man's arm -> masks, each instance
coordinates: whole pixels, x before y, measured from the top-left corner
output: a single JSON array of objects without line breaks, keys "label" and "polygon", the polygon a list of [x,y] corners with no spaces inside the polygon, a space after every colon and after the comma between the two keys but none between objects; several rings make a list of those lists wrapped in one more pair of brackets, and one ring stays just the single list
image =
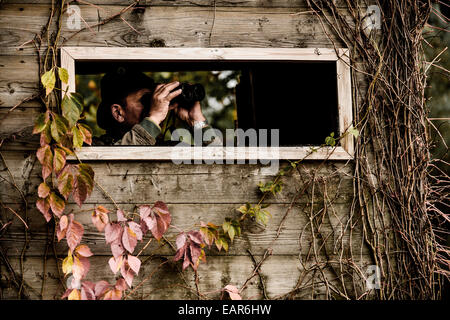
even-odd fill
[{"label": "man's arm", "polygon": [[124,135],[121,140],[117,141],[114,145],[155,145],[156,141],[156,137],[161,133],[161,128],[157,124],[147,117],[140,123],[133,126],[131,130]]}]

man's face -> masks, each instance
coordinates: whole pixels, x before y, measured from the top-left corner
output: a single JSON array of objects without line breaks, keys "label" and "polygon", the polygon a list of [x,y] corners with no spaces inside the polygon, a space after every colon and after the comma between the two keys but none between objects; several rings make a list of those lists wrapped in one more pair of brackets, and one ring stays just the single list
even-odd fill
[{"label": "man's face", "polygon": [[131,127],[141,122],[147,115],[144,114],[144,106],[140,100],[144,94],[152,92],[149,88],[145,88],[134,92],[130,94],[126,97],[125,118],[124,123]]}]

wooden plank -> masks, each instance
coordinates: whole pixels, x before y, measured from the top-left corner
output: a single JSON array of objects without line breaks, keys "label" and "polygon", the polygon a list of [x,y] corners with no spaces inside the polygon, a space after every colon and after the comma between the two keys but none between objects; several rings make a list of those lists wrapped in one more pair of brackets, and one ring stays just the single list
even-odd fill
[{"label": "wooden plank", "polygon": [[[321,216],[323,207],[319,204],[315,205],[311,213],[310,205],[302,204],[294,205],[284,220],[281,233],[278,239],[274,241],[280,224],[290,205],[273,204],[266,209],[273,215],[266,227],[256,222],[249,221],[243,224],[243,236],[235,238],[228,253],[218,251],[214,248],[206,250],[208,256],[223,255],[245,255],[248,250],[257,255],[263,255],[267,248],[272,248],[274,255],[294,255],[298,254],[307,255],[312,241],[311,227],[309,218],[311,214],[318,214],[323,221],[320,231],[326,242],[326,248],[328,255],[333,256],[340,252],[340,247],[344,248],[346,256],[350,247],[350,231],[348,226],[349,208],[348,204],[337,204],[328,206],[326,215]],[[206,205],[202,204],[168,204],[172,217],[172,224],[178,228],[170,228],[166,235],[167,239],[173,243],[180,229],[187,231],[198,228],[201,221],[214,223],[220,225],[226,217],[238,217],[236,210],[239,205],[227,204]],[[85,230],[83,238],[83,243],[87,244],[96,255],[111,255],[110,247],[105,243],[104,235],[98,232],[91,222],[91,215],[94,205],[83,205],[81,209],[74,205],[70,205],[66,210],[67,213],[74,212],[76,220],[83,224]],[[43,254],[47,241],[47,228],[45,220],[40,212],[36,209],[30,209],[28,213],[30,233],[29,238],[30,243],[27,252],[27,256],[39,256]],[[8,232],[2,237],[1,244],[11,257],[20,255],[25,240],[22,222],[13,216],[11,212],[3,210],[3,221],[14,221],[8,228]],[[360,245],[363,241],[361,228],[358,224],[352,231],[352,249],[355,255],[368,254],[368,248]],[[172,249],[166,245],[158,244],[154,240],[143,253],[149,253],[168,255],[173,254]],[[67,252],[67,245],[65,240],[55,246],[59,255]],[[109,215],[112,221],[116,221],[116,215],[113,207],[109,204],[101,204],[113,211]],[[140,251],[148,241],[149,235],[137,245],[136,253]],[[120,207],[129,212],[133,212],[134,204],[127,204]],[[23,215],[23,211],[16,205],[12,205],[13,210]],[[317,239],[315,244],[317,248],[321,247],[321,242]]]},{"label": "wooden plank", "polygon": [[343,148],[347,151],[349,155],[353,156],[354,152],[354,140],[353,135],[348,132],[349,128],[352,126],[353,116],[352,117],[353,112],[351,79],[351,75],[349,51],[348,50],[341,50],[342,54],[339,61],[337,61],[337,75],[338,99],[339,121],[339,125],[340,133],[343,138],[341,142]]},{"label": "wooden plank", "polygon": [[[154,7],[132,13],[128,11],[123,17],[141,34],[137,33],[119,18],[94,29],[95,35],[88,30],[78,33],[63,45],[68,46],[116,46],[145,47],[152,46],[155,41],[168,47],[309,47],[334,47],[323,30],[316,17],[310,14],[295,14],[298,10],[291,8],[252,8],[216,7],[215,11],[209,7],[177,7]],[[33,5],[31,8],[13,4],[3,6],[0,12],[0,33],[4,35],[0,38],[0,55],[17,54],[16,48],[34,37],[41,29],[48,19],[49,5]],[[102,11],[90,6],[80,6],[82,15],[88,24],[93,25],[126,7],[124,6],[102,6]],[[63,21],[62,39],[67,39],[74,35],[76,31],[68,29],[65,18]],[[19,54],[33,54],[33,45],[26,45]]]},{"label": "wooden plank", "polygon": [[[140,274],[133,280],[133,286],[137,286],[145,277],[150,275],[153,271],[157,270],[153,277],[136,291],[132,299],[196,299],[193,272],[189,269],[183,272],[183,279],[178,275],[179,263],[169,263],[157,269],[161,262],[161,259],[152,259],[142,264]],[[231,283],[239,288],[252,273],[254,265],[250,257],[246,256],[235,257],[225,256],[209,258],[206,264],[199,264],[199,289],[201,293],[215,292],[207,295],[211,298],[220,299],[220,289]],[[305,270],[300,264],[296,256],[281,256],[276,259],[268,258],[261,267],[261,274],[265,280],[265,286],[269,298],[275,298],[280,295],[286,294],[294,288],[301,273]],[[35,291],[28,290],[32,299],[37,299],[41,288],[44,274],[42,257],[29,257],[26,262],[24,268],[24,279]],[[54,258],[50,257],[47,260],[46,278],[44,294],[44,299],[59,299],[63,291],[58,279],[58,273]],[[106,280],[113,284],[115,279],[107,264],[107,257],[94,257],[90,258],[91,268],[86,280],[95,281]],[[316,299],[325,298],[326,287],[316,278],[315,285],[311,289],[311,280],[312,272],[303,272],[305,288],[299,291],[293,298],[300,299]],[[259,279],[256,277],[251,280],[247,288],[242,294],[244,299],[263,299],[262,294],[259,288]],[[324,267],[324,273],[333,285],[339,288],[339,284],[335,281],[336,275],[328,268]],[[13,288],[9,289],[4,288],[3,292],[4,298],[13,299],[17,298],[17,293]],[[14,270],[19,270],[19,264],[18,259],[12,259],[11,263]],[[368,264],[368,260],[364,260],[358,263],[365,269]],[[255,260],[259,261],[263,257],[255,256]],[[363,286],[363,280],[361,284],[357,283],[358,286]],[[5,276],[10,274],[4,272]],[[350,293],[352,288],[348,288]]]},{"label": "wooden plank", "polygon": [[[270,147],[266,148],[260,147],[234,147],[218,146],[196,147],[161,147],[129,146],[113,147],[85,147],[77,153],[77,159],[84,160],[170,160],[176,163],[206,163],[228,164],[239,163],[238,161],[249,160],[254,160],[254,163],[258,162],[267,164],[267,160],[289,159],[294,160],[300,159],[315,160],[325,159],[332,160],[348,160],[353,158],[346,150],[341,147],[323,147],[315,152],[309,147]],[[69,159],[76,160],[75,156]]]},{"label": "wooden plank", "polygon": [[[183,7],[213,7],[215,2],[216,7],[254,7],[277,8],[307,8],[308,6],[306,0],[215,0],[192,0],[188,1],[184,0],[140,0],[139,7],[144,6],[155,7],[159,6],[168,7],[178,6]],[[89,3],[96,5],[128,5],[133,4],[136,0],[90,0]],[[50,4],[52,0],[3,0],[2,4]],[[337,7],[345,7],[345,1],[343,0],[335,0]]]},{"label": "wooden plank", "polygon": [[99,60],[114,61],[121,60],[144,61],[180,61],[198,60],[251,61],[279,61],[337,61],[338,59],[335,49],[331,48],[227,48],[131,48],[109,47],[62,47],[61,50],[65,52],[65,56],[68,56],[77,61],[95,61]]},{"label": "wooden plank", "polygon": [[6,108],[0,108],[0,139],[22,132],[26,131],[30,132],[34,126],[34,122],[38,115],[41,111],[41,108],[31,108],[19,107],[10,113],[10,109]]}]

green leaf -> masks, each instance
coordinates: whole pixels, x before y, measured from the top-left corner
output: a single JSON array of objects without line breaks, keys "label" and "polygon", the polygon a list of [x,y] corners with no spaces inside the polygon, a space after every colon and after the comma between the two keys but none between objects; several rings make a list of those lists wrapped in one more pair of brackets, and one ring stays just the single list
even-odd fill
[{"label": "green leaf", "polygon": [[335,146],[336,142],[336,139],[334,137],[334,132],[332,132],[329,136],[325,138],[325,144],[328,146]]},{"label": "green leaf", "polygon": [[73,139],[73,147],[76,148],[80,149],[82,147],[84,138],[82,133],[81,132],[77,127],[73,127],[72,129]]},{"label": "green leaf", "polygon": [[36,120],[35,123],[33,130],[33,134],[41,133],[46,127],[49,121],[49,113],[47,112],[39,114],[39,115]]},{"label": "green leaf", "polygon": [[43,85],[46,89],[46,96],[52,92],[55,86],[56,80],[56,79],[53,67],[52,69],[44,73],[41,77],[41,81]]},{"label": "green leaf", "polygon": [[70,128],[74,126],[80,118],[81,112],[78,105],[76,103],[74,99],[71,99],[67,94],[63,99],[63,100],[61,104],[63,117],[67,119]]},{"label": "green leaf", "polygon": [[58,75],[61,81],[67,84],[68,83],[69,75],[67,69],[59,67],[58,68]]},{"label": "green leaf", "polygon": [[348,132],[354,136],[356,138],[358,138],[359,134],[359,130],[355,128],[352,125],[348,130]]},{"label": "green leaf", "polygon": [[236,232],[233,226],[230,226],[228,229],[228,234],[230,238],[231,241],[233,241],[234,237],[236,233]]},{"label": "green leaf", "polygon": [[51,124],[51,134],[53,138],[56,142],[60,142],[64,135],[66,135],[67,131],[68,131],[67,127],[67,123],[65,119],[60,116],[56,114],[54,114],[54,118]]}]

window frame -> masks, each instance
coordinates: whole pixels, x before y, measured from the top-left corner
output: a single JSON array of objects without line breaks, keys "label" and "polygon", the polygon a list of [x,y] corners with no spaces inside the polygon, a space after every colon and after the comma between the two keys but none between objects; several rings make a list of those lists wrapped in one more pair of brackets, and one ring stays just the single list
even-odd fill
[{"label": "window frame", "polygon": [[[62,96],[66,90],[75,93],[75,62],[90,61],[162,61],[166,62],[175,61],[209,61],[213,60],[246,61],[332,61],[336,61],[339,128],[339,136],[345,133],[352,123],[352,100],[351,77],[349,50],[345,48],[334,49],[330,48],[154,48],[112,47],[60,47],[61,67],[67,69],[69,76],[68,84],[62,83]],[[190,159],[223,159],[258,160],[264,155],[263,159],[295,160],[299,159],[320,160],[324,159],[333,160],[351,160],[354,156],[354,139],[352,134],[346,134],[340,141],[340,146],[321,148],[313,153],[310,146],[286,147],[280,147],[276,155],[270,152],[270,147],[265,148],[257,147],[233,147],[219,146],[197,147],[150,146],[87,146],[76,152],[77,156],[80,160],[179,160],[186,159],[186,155],[190,153]],[[173,148],[178,148],[175,154]]]}]

